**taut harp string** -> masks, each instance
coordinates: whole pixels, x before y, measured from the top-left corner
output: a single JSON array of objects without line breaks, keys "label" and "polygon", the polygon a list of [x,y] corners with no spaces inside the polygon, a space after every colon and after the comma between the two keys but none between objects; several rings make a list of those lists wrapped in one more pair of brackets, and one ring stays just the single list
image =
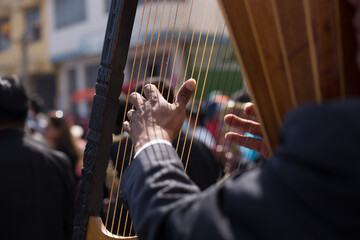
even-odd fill
[{"label": "taut harp string", "polygon": [[[83,178],[78,200],[77,215],[75,219],[74,239],[106,239],[119,239],[118,235],[126,236],[135,234],[128,213],[119,201],[119,188],[124,169],[132,161],[126,157],[133,154],[133,147],[121,128],[120,137],[125,145],[119,144],[114,165],[118,172],[113,174],[108,205],[103,223],[99,217],[103,203],[103,186],[110,154],[111,136],[115,123],[118,101],[123,82],[129,85],[127,93],[141,85],[141,93],[148,78],[151,83],[156,76],[162,85],[161,93],[165,92],[165,82],[175,87],[175,92],[186,79],[192,77],[197,80],[196,90],[191,105],[191,114],[195,105],[195,98],[200,104],[210,95],[210,91],[222,89],[227,94],[244,86],[235,57],[239,62],[249,90],[256,107],[256,115],[262,125],[264,137],[270,150],[278,145],[278,131],[281,126],[284,115],[291,109],[303,103],[316,101],[320,103],[339,97],[343,98],[360,94],[360,75],[357,69],[355,57],[356,41],[352,24],[353,12],[347,1],[333,0],[269,0],[218,0],[222,10],[221,14],[216,0],[141,0],[139,6],[137,0],[112,0],[109,18],[91,115],[84,158]],[[190,152],[185,152],[185,145],[189,136],[191,149],[195,140],[194,135],[199,117],[200,106],[194,115],[190,114],[189,119],[195,118],[195,128],[186,127],[184,145],[180,144],[180,133],[176,147],[188,173],[191,169],[189,162]],[[219,26],[225,26],[225,21],[229,30],[223,28],[219,34]],[[128,108],[129,95],[126,96],[126,109]],[[134,29],[134,40],[130,39]],[[229,44],[229,37],[233,45]],[[169,93],[165,98],[169,100]]]},{"label": "taut harp string", "polygon": [[[162,57],[158,79],[158,89],[163,82],[160,92],[164,92],[165,81],[169,82],[168,94],[164,96],[169,101],[170,87],[175,85],[175,95],[177,89],[186,79],[191,77],[197,80],[195,95],[191,103],[191,111],[193,110],[195,99],[199,99],[200,106],[202,102],[210,69],[218,66],[221,46],[226,48],[225,53],[229,48],[229,40],[225,47],[223,42],[226,31],[225,24],[215,0],[170,0],[164,0],[161,7],[161,0],[146,0],[142,3],[141,17],[138,28],[137,41],[131,69],[128,92],[126,99],[126,110],[129,107],[129,94],[140,85],[142,94],[146,80],[151,83],[153,79],[156,60],[158,55]],[[118,173],[113,174],[109,198],[109,203],[104,223],[105,227],[113,234],[125,236],[129,236],[133,230],[129,220],[128,213],[119,201],[119,188],[124,169],[132,160],[126,161],[127,151],[131,151],[129,156],[133,156],[133,146],[129,149],[129,136],[125,136],[121,128],[120,139],[124,139],[125,146],[119,144],[115,164],[115,170],[120,169]],[[196,127],[200,108],[196,114],[188,118],[195,117],[195,124],[192,130],[188,127],[185,133],[185,141],[181,147],[178,142],[176,148],[182,149],[180,158],[186,157],[185,169],[187,169]],[[217,33],[220,22],[222,22],[223,27],[216,57],[216,65],[212,60],[212,54],[218,40]],[[219,86],[218,80],[213,73],[210,87]],[[165,9],[169,10],[165,34],[162,30],[165,17],[166,19]],[[187,153],[185,153],[185,146],[188,136],[190,140],[190,146]],[[229,73],[221,71],[220,77],[229,76]],[[177,58],[179,50],[181,53],[179,62]],[[136,80],[135,89],[131,81]],[[122,117],[125,122],[126,111]],[[171,66],[170,79],[168,72]],[[173,39],[178,30],[177,38]],[[118,207],[120,214],[116,214]],[[228,71],[230,71],[231,64],[230,62]],[[224,62],[221,69],[224,70]],[[202,68],[206,68],[202,74]],[[197,90],[201,83],[201,89]],[[148,69],[151,70],[148,76]]]}]

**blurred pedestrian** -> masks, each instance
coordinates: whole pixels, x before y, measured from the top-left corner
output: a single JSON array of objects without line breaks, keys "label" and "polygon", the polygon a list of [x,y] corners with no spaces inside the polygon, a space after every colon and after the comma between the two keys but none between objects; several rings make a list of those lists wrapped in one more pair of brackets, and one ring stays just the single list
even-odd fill
[{"label": "blurred pedestrian", "polygon": [[70,125],[66,118],[65,119],[64,113],[60,110],[55,111],[48,112],[48,125],[45,130],[45,137],[50,147],[66,154],[71,162],[73,172],[75,175],[75,170],[76,166],[81,160],[81,153],[79,148],[76,143],[74,136],[71,134],[71,130]]},{"label": "blurred pedestrian", "polygon": [[24,128],[28,110],[28,99],[22,85],[15,76],[5,76],[0,78],[0,184],[2,195],[0,202],[1,210],[0,231],[0,239],[30,239],[45,240],[52,239],[56,240],[71,239],[72,229],[74,192],[73,187],[74,181],[70,161],[64,154],[52,150],[25,133]]}]

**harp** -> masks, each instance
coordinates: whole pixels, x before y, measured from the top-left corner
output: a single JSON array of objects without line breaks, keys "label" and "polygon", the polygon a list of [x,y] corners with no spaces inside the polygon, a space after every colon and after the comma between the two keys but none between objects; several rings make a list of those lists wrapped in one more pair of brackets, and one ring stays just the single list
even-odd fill
[{"label": "harp", "polygon": [[[123,73],[128,55],[130,40],[136,12],[142,9],[140,26],[144,25],[146,32],[139,46],[140,30],[139,31],[134,56],[137,56],[138,46],[141,52],[139,62],[133,61],[130,80],[134,76],[133,67],[143,64],[141,59],[145,59],[145,73],[149,65],[151,79],[153,74],[161,31],[154,35],[154,26],[149,25],[145,12],[150,16],[152,11],[168,25],[167,29],[175,30],[175,19],[184,24],[185,30],[176,32],[167,30],[162,44],[174,45],[174,53],[185,67],[183,75],[175,70],[175,64],[168,69],[169,57],[165,53],[173,48],[169,47],[164,49],[161,59],[160,79],[170,72],[170,82],[175,78],[176,85],[188,77],[198,78],[196,94],[201,104],[205,87],[209,85],[209,70],[212,64],[216,65],[221,52],[227,53],[229,49],[214,48],[216,42],[223,42],[225,27],[218,36],[216,32],[221,32],[222,13],[229,29],[231,40],[252,98],[256,105],[257,115],[263,127],[264,136],[269,149],[274,149],[279,143],[276,132],[281,128],[282,120],[288,111],[303,103],[312,102],[320,103],[332,99],[349,97],[360,94],[359,72],[356,67],[355,53],[356,43],[352,21],[353,11],[345,1],[335,0],[240,0],[236,1],[226,0],[218,0],[223,13],[215,12],[216,0],[165,0],[161,2],[154,0],[143,1],[143,7],[138,8],[138,1],[130,0],[112,0],[100,69],[98,75],[89,128],[88,140],[84,156],[83,180],[79,194],[73,239],[103,239],[119,239],[123,238],[136,239],[136,236],[125,237],[133,232],[131,223],[127,223],[128,214],[122,207],[118,207],[125,215],[125,225],[121,231],[112,229],[114,220],[105,220],[105,223],[98,217],[102,206],[103,184],[110,151],[111,137],[116,116],[118,98],[123,81]],[[231,79],[230,82],[239,84],[238,75],[233,73],[231,78],[228,70],[227,74],[218,76]],[[207,26],[213,24],[215,30],[213,35],[209,37],[210,30],[203,30],[205,21]],[[177,47],[188,41],[189,45],[183,45],[182,51],[188,50],[187,58]],[[172,20],[163,19],[165,10],[171,12]],[[117,205],[118,195],[111,193],[110,198],[114,196]],[[136,86],[140,78],[139,70],[136,78]],[[188,18],[184,17],[184,12],[190,12]],[[153,59],[150,58],[150,52],[155,52]],[[243,85],[230,85],[232,89]],[[159,19],[150,24],[160,24]],[[191,53],[195,58],[189,63]],[[200,65],[196,74],[195,70],[196,64]],[[144,54],[145,45],[148,49]],[[191,52],[193,45],[195,50]]]}]

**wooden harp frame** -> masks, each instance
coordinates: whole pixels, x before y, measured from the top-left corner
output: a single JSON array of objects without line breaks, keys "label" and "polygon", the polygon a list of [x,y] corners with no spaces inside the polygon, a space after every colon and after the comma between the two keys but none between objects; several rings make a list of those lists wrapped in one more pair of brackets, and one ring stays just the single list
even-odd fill
[{"label": "wooden harp frame", "polygon": [[109,15],[101,61],[96,83],[96,93],[94,97],[89,125],[89,132],[87,136],[87,142],[84,154],[84,166],[82,170],[82,180],[77,202],[77,213],[74,222],[73,240],[85,239],[86,231],[90,230],[88,239],[119,239],[108,232],[103,225],[99,216],[102,205],[103,197],[103,186],[105,179],[106,171],[110,155],[110,148],[112,141],[112,134],[115,123],[117,112],[118,102],[124,77],[124,70],[128,53],[131,35],[133,28],[134,20],[138,3],[138,0],[112,0]]},{"label": "wooden harp frame", "polygon": [[[337,0],[298,0],[294,1],[284,0],[218,0],[222,9],[239,62],[249,89],[257,108],[257,115],[263,127],[264,136],[269,149],[274,149],[279,143],[277,132],[281,126],[284,115],[299,104],[314,101],[319,103],[336,98],[343,98],[347,96],[360,95],[360,75],[355,63],[355,54],[353,50],[356,46],[354,30],[351,26],[352,13],[343,1]],[[78,201],[73,240],[85,239],[86,232],[88,232],[87,239],[136,239],[137,237],[122,237],[114,236],[106,230],[98,216],[102,205],[103,184],[110,154],[111,136],[115,123],[118,100],[124,77],[123,73],[129,48],[131,34],[138,2],[137,0],[112,0],[102,56],[96,84],[96,93],[94,97],[84,158],[83,176]],[[283,6],[302,9],[300,22],[288,22],[289,27],[293,27],[297,24],[304,30],[305,34],[302,39],[296,39],[297,35],[292,32],[284,35],[283,31],[286,26],[281,25],[281,21],[292,18],[284,10]],[[298,72],[292,72],[292,66],[297,64],[307,58],[309,63],[301,75],[303,83],[295,79]],[[275,59],[268,59],[269,52],[265,52],[265,48],[275,48]],[[321,10],[321,3],[329,7],[323,13],[314,18],[314,12]],[[292,46],[284,43],[296,40],[304,45]],[[307,87],[299,91],[294,91],[297,87],[305,82],[309,83]],[[268,29],[264,31],[258,29],[260,24],[265,24]],[[327,60],[329,49],[336,49],[330,55],[331,60]],[[272,37],[271,40],[262,38],[268,34]],[[262,16],[267,20],[254,20]],[[278,89],[273,88],[274,84],[279,85]],[[322,24],[327,24],[328,28],[323,28]],[[261,6],[263,11],[258,11]],[[328,42],[327,36],[331,36]],[[308,89],[311,84],[312,90]]]},{"label": "wooden harp frame", "polygon": [[[354,15],[354,10],[347,1],[337,0],[242,0],[238,1],[220,0],[221,5],[235,50],[239,62],[256,109],[257,116],[261,124],[268,149],[272,151],[280,144],[278,132],[281,128],[283,119],[289,111],[303,104],[315,102],[319,104],[331,100],[342,99],[360,95],[360,73],[356,63],[356,52],[357,46],[354,27],[352,23]],[[239,18],[238,22],[233,20]]]},{"label": "wooden harp frame", "polygon": [[[84,166],[82,172],[82,182],[78,196],[77,207],[77,212],[74,223],[73,239],[137,239],[137,237],[119,237],[109,232],[104,225],[99,217],[103,198],[103,185],[105,178],[106,169],[108,165],[110,153],[110,146],[112,142],[112,134],[117,112],[118,100],[124,76],[123,72],[128,53],[131,34],[138,1],[130,0],[112,0],[111,5],[101,61],[101,65],[98,72],[96,87],[96,91],[91,112],[87,142],[84,154]],[[200,58],[204,59],[205,51],[201,54],[196,51]],[[213,0],[212,11],[214,13],[214,7],[217,0]],[[198,36],[198,48],[202,35]],[[216,36],[213,36],[212,45],[215,43]],[[206,35],[206,42],[208,42],[209,30]],[[204,68],[209,69],[210,60],[208,63]],[[199,12],[201,0],[197,6]],[[194,0],[188,0],[188,2],[194,3]],[[193,30],[192,38],[195,38]],[[219,14],[217,24],[221,15]],[[202,22],[204,24],[205,15]],[[180,1],[173,0],[179,3]]]}]

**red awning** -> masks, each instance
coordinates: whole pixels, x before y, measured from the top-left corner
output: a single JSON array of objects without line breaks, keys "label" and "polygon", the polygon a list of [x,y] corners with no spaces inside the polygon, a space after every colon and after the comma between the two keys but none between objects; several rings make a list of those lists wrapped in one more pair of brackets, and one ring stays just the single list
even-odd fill
[{"label": "red awning", "polygon": [[92,102],[95,94],[95,88],[89,88],[87,89],[81,89],[74,92],[71,96],[71,102],[74,104],[82,101],[87,102]]}]

